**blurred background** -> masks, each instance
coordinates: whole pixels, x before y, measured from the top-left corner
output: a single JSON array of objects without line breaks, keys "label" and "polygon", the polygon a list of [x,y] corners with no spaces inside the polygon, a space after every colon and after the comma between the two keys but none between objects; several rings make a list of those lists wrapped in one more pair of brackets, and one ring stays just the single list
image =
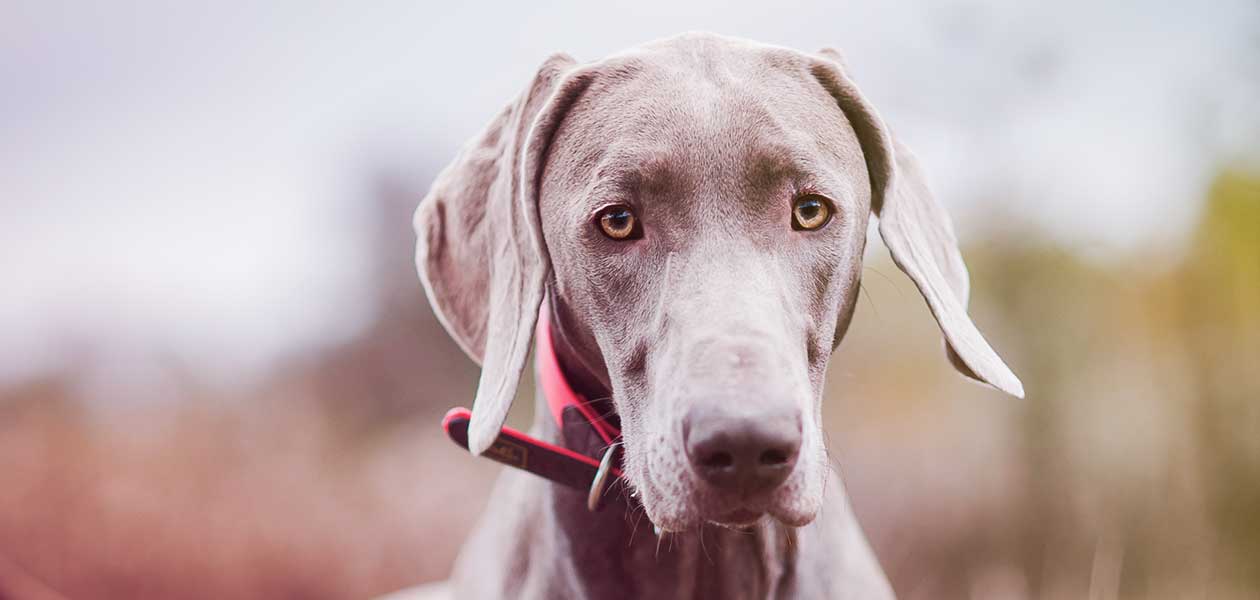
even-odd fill
[{"label": "blurred background", "polygon": [[[866,530],[900,597],[907,599],[1131,598],[1220,599],[1260,597],[1260,5],[1252,1],[1152,2],[860,1],[803,3],[657,1],[424,6],[412,2],[322,3],[0,2],[0,426],[0,598],[358,598],[445,577],[499,467],[456,450],[437,427],[445,409],[470,403],[478,373],[436,323],[413,272],[410,215],[434,175],[527,81],[547,54],[560,50],[587,61],[650,39],[699,28],[804,49],[841,48],[858,83],[922,160],[940,199],[954,216],[972,274],[972,315],[1029,390],[1022,402],[962,380],[942,360],[938,333],[920,297],[873,237],[854,328],[832,361],[824,412],[832,451]],[[528,423],[530,403],[519,403],[512,422]]]}]

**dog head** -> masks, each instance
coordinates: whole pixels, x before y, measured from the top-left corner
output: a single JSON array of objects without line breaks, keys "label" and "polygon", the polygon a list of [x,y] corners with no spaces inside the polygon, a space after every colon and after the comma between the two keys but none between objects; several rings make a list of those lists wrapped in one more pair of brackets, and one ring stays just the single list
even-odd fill
[{"label": "dog head", "polygon": [[541,303],[548,296],[561,338],[581,350],[572,366],[605,385],[621,418],[627,477],[654,524],[677,531],[703,521],[739,526],[768,514],[792,526],[811,522],[820,507],[827,468],[820,419],[824,372],[854,313],[869,215],[873,212],[894,260],[922,292],[945,337],[947,357],[962,373],[1020,397],[1022,385],[984,340],[966,314],[969,281],[947,216],[930,195],[912,155],[897,143],[829,50],[816,55],[717,36],[690,33],[581,66],[563,55],[550,58],[519,97],[441,174],[416,213],[418,270],[439,318],[465,351],[483,366],[469,434],[471,449],[478,453],[494,441],[523,371]]}]

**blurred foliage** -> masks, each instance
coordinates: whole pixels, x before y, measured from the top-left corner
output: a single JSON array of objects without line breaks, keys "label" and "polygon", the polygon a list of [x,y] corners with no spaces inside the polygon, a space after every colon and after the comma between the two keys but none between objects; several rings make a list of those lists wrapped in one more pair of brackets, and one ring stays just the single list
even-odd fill
[{"label": "blurred foliage", "polygon": [[1246,171],[1226,170],[1212,184],[1185,260],[1165,266],[1158,251],[1110,265],[1095,265],[1055,247],[1008,241],[967,252],[980,304],[999,313],[1001,322],[1022,326],[1024,334],[1008,339],[1029,393],[1022,424],[1028,470],[1029,517],[1024,534],[1024,566],[1032,588],[1051,592],[1057,587],[1040,579],[1053,575],[1054,565],[1076,563],[1091,570],[1090,595],[1095,594],[1102,553],[1115,552],[1118,596],[1136,598],[1251,597],[1260,585],[1260,177]]},{"label": "blurred foliage", "polygon": [[1191,255],[1180,275],[1184,297],[1181,318],[1186,332],[1187,354],[1194,370],[1194,383],[1200,401],[1194,425],[1205,446],[1201,464],[1207,476],[1210,505],[1222,547],[1222,569],[1245,578],[1256,590],[1260,590],[1260,176],[1231,170],[1221,175],[1213,186]]}]

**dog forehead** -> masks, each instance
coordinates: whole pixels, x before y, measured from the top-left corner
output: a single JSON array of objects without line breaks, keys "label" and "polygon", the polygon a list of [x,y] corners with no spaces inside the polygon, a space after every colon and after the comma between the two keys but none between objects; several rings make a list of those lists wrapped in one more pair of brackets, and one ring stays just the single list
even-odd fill
[{"label": "dog forehead", "polygon": [[857,138],[835,101],[813,77],[809,67],[817,59],[796,51],[709,35],[686,35],[647,45],[589,66],[591,83],[564,118],[552,141],[544,174],[544,186],[576,190],[587,189],[595,181],[633,181],[637,184],[678,185],[736,181],[756,177],[758,173],[811,170],[864,176],[865,168]]},{"label": "dog forehead", "polygon": [[592,134],[582,138],[598,147],[611,140],[631,140],[681,144],[711,141],[714,136],[738,134],[755,139],[763,130],[783,127],[831,103],[820,86],[809,77],[807,56],[793,51],[733,43],[712,44],[709,37],[696,38],[684,37],[654,44],[591,65],[591,84],[573,107],[557,135]]}]

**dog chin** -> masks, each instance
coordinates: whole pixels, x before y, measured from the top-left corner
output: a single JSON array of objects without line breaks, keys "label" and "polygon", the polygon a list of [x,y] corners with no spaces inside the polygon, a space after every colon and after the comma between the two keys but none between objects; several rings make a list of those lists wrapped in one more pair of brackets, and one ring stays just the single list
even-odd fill
[{"label": "dog chin", "polygon": [[768,517],[786,526],[797,527],[808,525],[816,518],[817,511],[809,510],[802,507],[776,506],[768,509],[762,508],[737,508],[733,510],[718,512],[701,511],[690,507],[681,510],[665,512],[647,511],[649,520],[662,531],[671,532],[679,532],[695,528],[704,522],[722,527],[740,530],[752,527]]},{"label": "dog chin", "polygon": [[767,512],[745,509],[741,509],[707,521],[707,522],[717,526],[735,530],[746,530],[752,528],[768,516],[783,525],[791,527],[800,527],[810,524],[816,517],[816,512],[807,513],[790,510],[775,509]]},{"label": "dog chin", "polygon": [[766,513],[762,511],[750,509],[738,509],[716,518],[707,521],[715,525],[731,529],[746,529],[755,525],[764,518]]},{"label": "dog chin", "polygon": [[651,522],[662,531],[679,532],[699,527],[704,522],[732,529],[746,529],[769,517],[784,525],[795,527],[807,525],[815,519],[820,503],[801,498],[768,499],[767,501],[747,503],[740,502],[705,506],[705,501],[698,499],[688,502],[673,502],[658,497],[661,501],[655,503],[644,497],[644,507]]},{"label": "dog chin", "polygon": [[823,489],[827,480],[827,470],[818,468],[822,463],[806,460],[780,487],[767,494],[751,498],[734,498],[712,493],[687,475],[659,478],[653,469],[630,470],[630,485],[638,492],[639,498],[651,522],[663,531],[678,532],[696,528],[707,522],[735,528],[746,528],[768,516],[787,526],[800,527],[813,522],[823,504]]}]

